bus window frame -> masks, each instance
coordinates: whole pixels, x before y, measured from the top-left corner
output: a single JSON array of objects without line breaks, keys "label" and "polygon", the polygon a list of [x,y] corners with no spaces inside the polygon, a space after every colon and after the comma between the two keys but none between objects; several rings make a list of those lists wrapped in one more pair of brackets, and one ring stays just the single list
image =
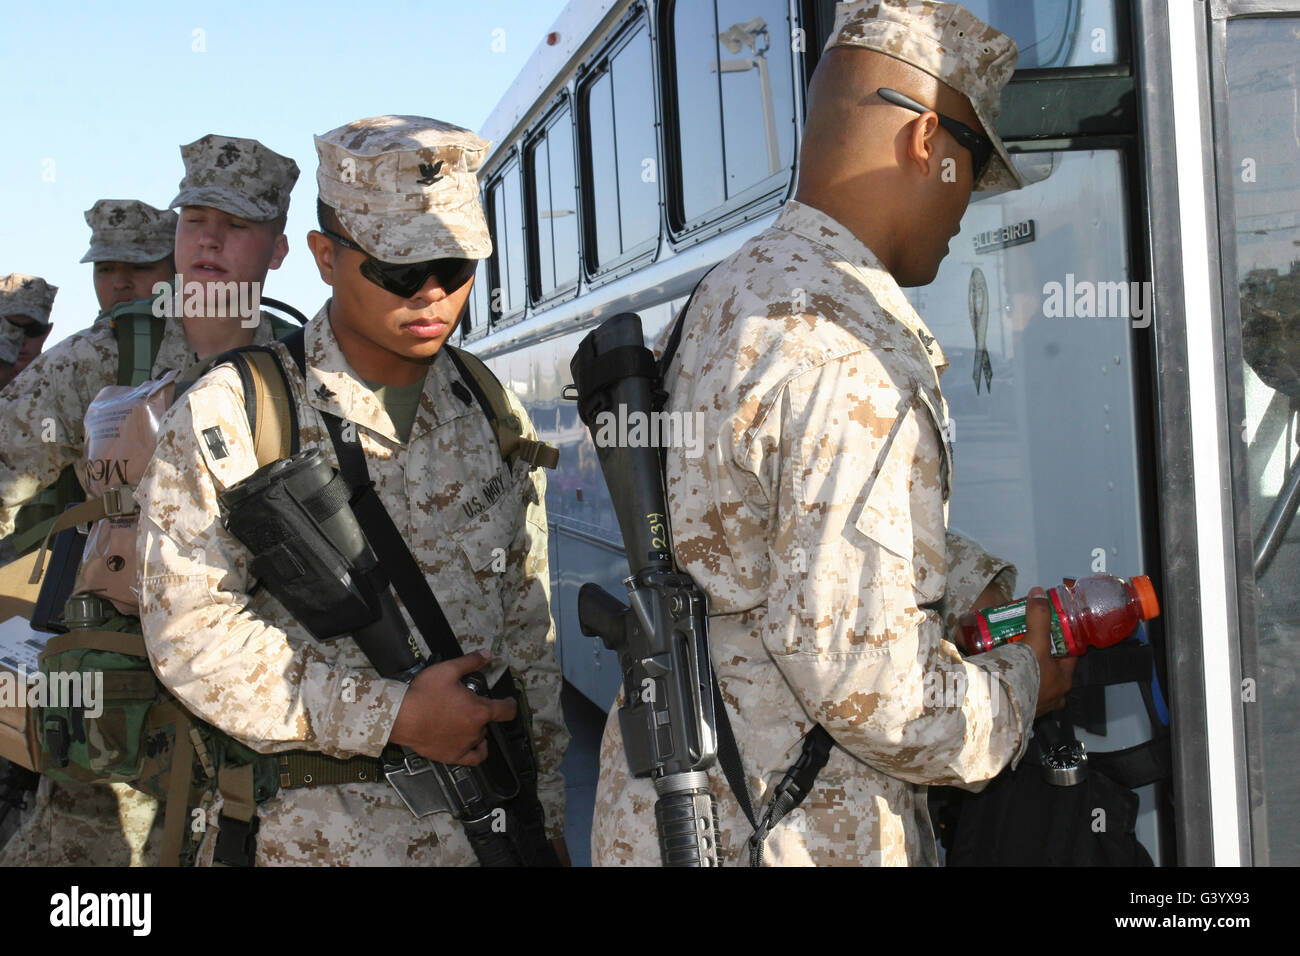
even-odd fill
[{"label": "bus window frame", "polygon": [[[664,171],[665,143],[659,132],[663,129],[663,116],[658,77],[659,42],[654,29],[654,23],[643,4],[636,4],[603,45],[574,74],[574,99],[575,143],[578,153],[578,175],[582,217],[582,268],[584,279],[594,287],[625,275],[657,259],[666,230],[665,216]],[[608,73],[610,61],[629,45],[641,28],[645,29],[650,47],[652,100],[656,161],[660,174],[656,178],[659,223],[656,235],[603,264],[597,263],[598,245],[594,212],[596,202],[591,190],[593,185],[589,99],[591,85]]]},{"label": "bus window frame", "polygon": [[[491,285],[489,292],[489,320],[487,324],[492,331],[515,324],[523,320],[527,314],[530,288],[528,254],[530,228],[525,213],[525,188],[522,150],[520,143],[512,145],[502,160],[496,164],[491,179],[486,183],[483,193],[485,197],[485,210],[494,247],[489,266]],[[520,308],[509,313],[494,311],[491,306],[491,290],[503,288],[500,269],[502,250],[498,239],[495,204],[492,200],[493,190],[501,186],[513,168],[520,174],[520,207],[518,211],[521,218],[522,233],[521,238],[524,244],[524,303]]]},{"label": "bus window frame", "polygon": [[526,302],[536,310],[566,301],[577,296],[582,283],[582,265],[584,258],[584,241],[580,197],[582,189],[578,174],[578,156],[572,155],[575,183],[575,212],[579,218],[578,239],[578,275],[572,281],[542,294],[540,235],[533,225],[537,215],[537,192],[536,167],[533,158],[535,148],[540,141],[549,137],[551,129],[561,121],[561,116],[567,109],[573,150],[577,150],[577,134],[574,128],[575,119],[573,99],[565,88],[537,122],[520,138],[521,147],[519,151],[526,248]]},{"label": "bus window frame", "polygon": [[[467,332],[464,316],[457,328],[459,343],[463,345],[482,340],[490,333],[493,323],[493,314],[491,310],[491,276],[493,267],[492,262],[493,257],[489,256],[486,261],[489,289],[487,294],[488,308],[485,315],[480,317],[474,307],[475,292],[471,292],[470,298],[467,302],[465,315],[470,318],[470,326]],[[485,187],[479,196],[486,215],[487,205],[487,191]]]},{"label": "bus window frame", "polygon": [[[680,249],[715,236],[780,207],[793,192],[803,128],[804,69],[803,52],[792,51],[788,79],[791,87],[795,131],[791,161],[782,171],[759,181],[695,219],[685,219],[681,182],[682,156],[676,101],[675,35],[673,17],[681,0],[665,0],[657,9],[659,58],[657,84],[661,110],[663,164],[663,216],[669,241],[674,249]],[[716,0],[707,0],[713,7],[716,16]],[[799,7],[797,11],[802,18],[805,8]]]}]

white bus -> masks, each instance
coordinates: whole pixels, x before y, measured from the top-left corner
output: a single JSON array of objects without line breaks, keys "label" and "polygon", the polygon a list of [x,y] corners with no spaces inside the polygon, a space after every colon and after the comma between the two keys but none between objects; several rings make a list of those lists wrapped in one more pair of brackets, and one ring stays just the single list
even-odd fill
[{"label": "white bus", "polygon": [[[908,293],[952,361],[942,384],[956,423],[956,483],[950,523],[1019,566],[1021,589],[1095,571],[1152,576],[1163,612],[1147,629],[1172,730],[1172,780],[1142,788],[1138,836],[1159,864],[1300,863],[1300,768],[1287,756],[1300,709],[1300,528],[1290,524],[1300,492],[1300,81],[1300,0],[966,0],[971,12],[1014,37],[1020,66],[1004,97],[999,129],[1032,185],[1010,194],[976,194],[935,283]],[[562,391],[577,342],[602,319],[626,310],[639,313],[653,342],[704,272],[770,223],[793,189],[806,86],[834,17],[829,0],[574,0],[561,15],[481,131],[495,143],[482,177],[496,253],[482,265],[460,342],[483,356],[526,403],[542,436],[563,451],[548,488],[554,613],[565,677],[602,709],[612,705],[620,679],[615,657],[577,627],[576,589],[590,579],[619,594],[626,567],[614,516],[590,440]],[[1089,749],[1112,750],[1150,739],[1153,731],[1136,683],[1094,694],[1083,719]]]}]

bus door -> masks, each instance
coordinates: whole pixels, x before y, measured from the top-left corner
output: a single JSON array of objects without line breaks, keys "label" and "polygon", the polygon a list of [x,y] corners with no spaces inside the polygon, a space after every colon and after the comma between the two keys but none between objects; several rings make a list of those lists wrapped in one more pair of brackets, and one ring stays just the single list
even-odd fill
[{"label": "bus door", "polygon": [[1300,720],[1300,527],[1294,519],[1300,491],[1300,175],[1300,3],[1295,0],[1216,0],[1207,4],[1171,3],[1143,3],[1149,22],[1152,80],[1148,89],[1153,264],[1163,302],[1156,310],[1162,456],[1165,460],[1166,566],[1186,595],[1177,638],[1188,637],[1171,660],[1176,697],[1180,848],[1187,863],[1300,864],[1300,768],[1292,756]]},{"label": "bus door", "polygon": [[[949,363],[940,383],[950,409],[955,478],[949,526],[1018,566],[1018,593],[1090,574],[1149,575],[1160,589],[1161,572],[1149,431],[1152,292],[1143,255],[1139,121],[1135,106],[1130,9],[1126,3],[969,2],[971,11],[1015,38],[1022,52],[1017,74],[1004,95],[1000,129],[1029,185],[1019,191],[975,194],[934,283],[906,293],[943,348]],[[1071,705],[1079,736],[1090,752],[1114,751],[1146,742],[1168,713],[1147,708],[1137,682],[1079,691]],[[1138,838],[1156,861],[1172,862],[1167,791],[1155,783],[1139,789]],[[1157,618],[1139,635],[1162,646],[1163,622]]]}]

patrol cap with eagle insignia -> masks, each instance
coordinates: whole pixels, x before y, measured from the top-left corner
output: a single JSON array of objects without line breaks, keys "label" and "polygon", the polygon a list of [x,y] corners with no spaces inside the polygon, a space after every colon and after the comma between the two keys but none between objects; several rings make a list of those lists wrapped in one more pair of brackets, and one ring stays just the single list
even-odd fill
[{"label": "patrol cap with eagle insignia", "polygon": [[293,160],[277,153],[255,140],[208,134],[192,143],[180,147],[186,171],[177,195],[168,206],[173,209],[189,205],[209,206],[243,219],[258,222],[269,222],[287,214],[291,191],[299,176],[299,168]]},{"label": "patrol cap with eagle insignia", "polygon": [[333,209],[355,242],[380,261],[402,264],[445,258],[485,259],[493,250],[480,198],[477,174],[491,144],[463,127],[423,117],[387,115],[354,121],[315,138],[319,162],[317,177],[320,200]]},{"label": "patrol cap with eagle insignia", "polygon": [[824,52],[836,47],[860,48],[887,54],[923,70],[967,97],[995,151],[975,188],[980,191],[1014,189],[1024,186],[1026,181],[1016,170],[996,130],[1001,92],[1012,75],[1019,52],[1013,40],[980,20],[960,5],[932,0],[857,0],[837,4],[834,24]]},{"label": "patrol cap with eagle insignia", "polygon": [[179,215],[171,210],[160,210],[138,200],[123,200],[101,199],[85,212],[85,219],[92,231],[91,246],[80,262],[106,262],[153,263],[173,254],[176,224]]}]

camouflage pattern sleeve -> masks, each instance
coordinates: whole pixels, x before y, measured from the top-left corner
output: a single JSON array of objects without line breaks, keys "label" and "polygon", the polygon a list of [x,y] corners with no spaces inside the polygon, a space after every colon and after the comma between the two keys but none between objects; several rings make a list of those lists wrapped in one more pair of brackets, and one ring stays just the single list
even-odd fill
[{"label": "camouflage pattern sleeve", "polygon": [[[515,463],[515,476],[528,484],[523,488],[521,518],[507,558],[503,596],[505,606],[503,644],[512,672],[524,683],[533,715],[532,730],[538,761],[538,793],[546,814],[548,838],[553,839],[563,836],[565,815],[565,785],[560,769],[569,740],[561,705],[562,678],[556,651],[556,633],[550,610],[550,585],[547,517],[545,507],[546,473],[541,466],[525,472],[526,463]],[[536,439],[536,432],[521,402],[507,389],[507,399],[523,426],[524,437]]]},{"label": "camouflage pattern sleeve", "polygon": [[75,465],[84,484],[84,466],[80,463],[84,441],[84,414],[90,402],[102,387],[113,384],[117,369],[117,348],[111,329],[95,328],[76,334],[42,354],[0,392],[0,538],[12,533],[17,510],[54,481],[65,466]]},{"label": "camouflage pattern sleeve", "polygon": [[161,680],[191,712],[261,753],[304,748],[337,757],[379,754],[387,741],[406,686],[378,677],[350,641],[316,643],[265,590],[250,598],[247,549],[223,528],[217,494],[252,473],[257,467],[237,376],[229,366],[211,372],[174,405],[162,423],[160,441],[137,492],[140,503],[141,621],[151,660]]},{"label": "camouflage pattern sleeve", "polygon": [[949,529],[946,538],[947,562],[947,586],[943,606],[945,636],[955,643],[956,628],[960,616],[970,610],[978,598],[989,585],[995,585],[1002,594],[1002,604],[1014,600],[1017,577],[1017,568],[1008,561],[989,554],[975,541]]},{"label": "camouflage pattern sleeve", "polygon": [[775,550],[764,644],[809,717],[821,723],[847,752],[888,775],[917,784],[958,784],[990,778],[1024,752],[1037,694],[1037,670],[1028,647],[1012,646],[1000,654],[967,661],[944,639],[938,607],[945,589],[946,535],[944,451],[933,408],[916,387],[891,366],[887,349],[845,354],[790,377],[751,441],[736,434],[731,455],[756,477],[773,512]]}]

